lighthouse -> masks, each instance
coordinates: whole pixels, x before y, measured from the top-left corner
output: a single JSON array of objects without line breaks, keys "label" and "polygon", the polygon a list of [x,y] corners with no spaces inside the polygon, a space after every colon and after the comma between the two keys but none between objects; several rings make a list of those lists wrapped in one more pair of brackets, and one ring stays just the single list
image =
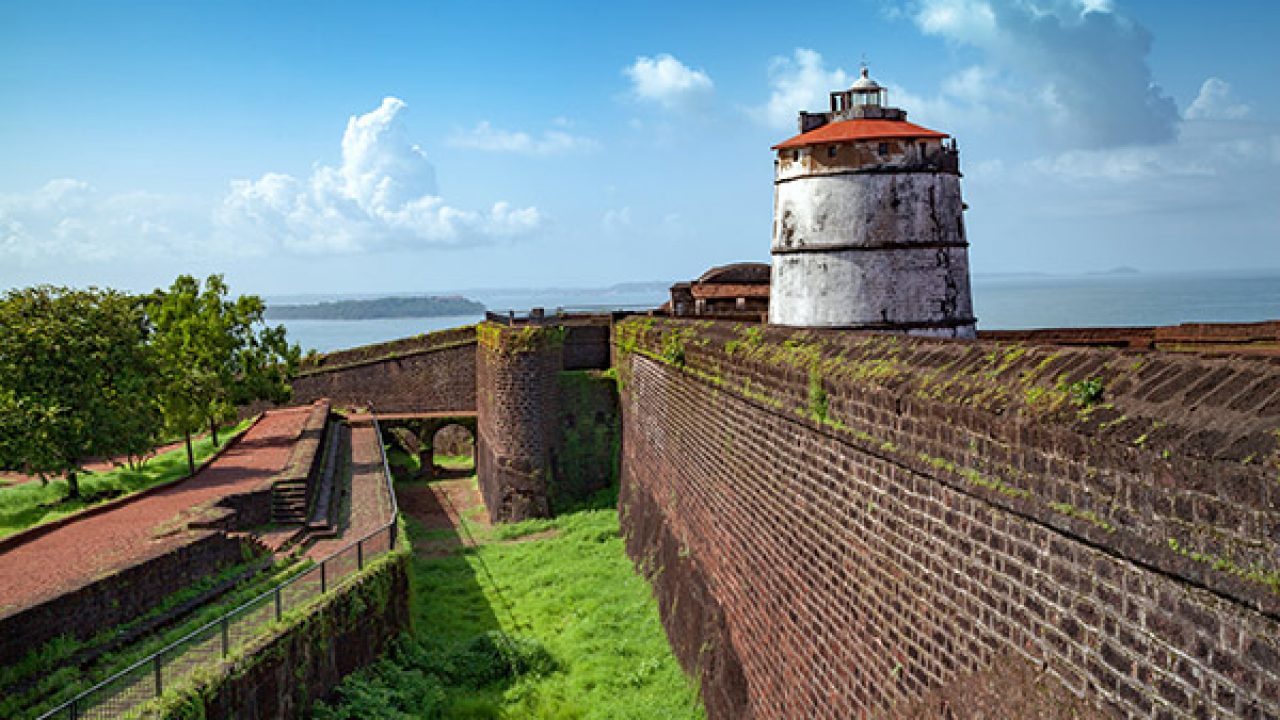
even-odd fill
[{"label": "lighthouse", "polygon": [[784,326],[864,329],[943,337],[972,338],[975,334],[957,147],[949,135],[908,122],[904,110],[888,106],[888,91],[870,78],[866,66],[849,89],[830,93],[830,111],[799,113],[799,134],[776,145],[770,323]]}]

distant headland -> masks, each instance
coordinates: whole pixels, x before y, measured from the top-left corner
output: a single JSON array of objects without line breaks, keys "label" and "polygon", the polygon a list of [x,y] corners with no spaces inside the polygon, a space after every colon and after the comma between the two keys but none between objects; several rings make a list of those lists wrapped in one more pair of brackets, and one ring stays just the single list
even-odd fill
[{"label": "distant headland", "polygon": [[483,304],[458,295],[448,296],[388,297],[375,299],[343,300],[306,304],[292,304],[270,305],[266,308],[266,318],[278,320],[362,320],[390,318],[432,317],[470,315],[481,313],[486,309]]}]

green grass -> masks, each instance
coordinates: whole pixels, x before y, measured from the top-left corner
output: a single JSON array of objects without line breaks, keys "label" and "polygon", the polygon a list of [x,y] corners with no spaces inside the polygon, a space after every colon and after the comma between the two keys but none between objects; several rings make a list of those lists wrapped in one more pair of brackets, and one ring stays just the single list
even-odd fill
[{"label": "green grass", "polygon": [[[669,649],[648,584],[635,574],[622,546],[616,511],[596,509],[491,529],[467,522],[480,544],[472,549],[458,545],[441,557],[414,556],[412,609],[416,636],[405,636],[386,657],[342,683],[336,704],[317,709],[316,720],[376,717],[383,718],[658,719],[703,718],[696,686],[683,672]],[[410,518],[409,533],[417,548],[439,549],[440,536],[453,531],[428,531]],[[464,517],[474,514],[474,508],[462,510]]]},{"label": "green grass", "polygon": [[[188,469],[185,447],[150,458],[141,469],[116,468],[108,472],[80,474],[79,479],[82,499],[67,500],[67,482],[63,479],[52,480],[46,484],[37,480],[16,485],[0,486],[0,538],[41,524],[53,521],[97,504],[184,477]],[[192,442],[197,465],[215,452],[211,440],[206,437]],[[228,438],[248,427],[250,420],[245,420],[221,435],[224,447]]]},{"label": "green grass", "polygon": [[[177,640],[243,603],[256,597],[310,566],[310,560],[286,559],[240,582],[216,601],[201,606],[164,630],[150,634],[127,646],[101,656],[85,669],[67,666],[68,659],[77,652],[108,642],[119,632],[125,631],[132,623],[107,629],[94,638],[80,643],[65,637],[56,639],[33,651],[21,661],[0,671],[0,717],[35,717],[82,692],[122,669]],[[161,602],[148,616],[158,615],[194,596],[203,589],[245,570],[249,563],[233,566],[195,585],[177,591]],[[27,685],[19,691],[8,688],[19,682]]]},{"label": "green grass", "polygon": [[474,460],[472,455],[446,455],[436,453],[433,459],[434,464],[449,469],[471,469],[474,465]]}]

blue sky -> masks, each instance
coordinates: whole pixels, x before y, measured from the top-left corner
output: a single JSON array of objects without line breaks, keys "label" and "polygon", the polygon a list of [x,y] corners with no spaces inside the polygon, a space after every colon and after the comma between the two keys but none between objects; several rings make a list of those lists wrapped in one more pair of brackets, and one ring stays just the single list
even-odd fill
[{"label": "blue sky", "polygon": [[873,0],[802,5],[771,3],[123,3],[11,2],[0,13],[0,288],[40,282],[150,289],[181,273],[226,272],[234,288],[261,293],[423,291],[486,286],[583,286],[694,276],[713,263],[768,259],[773,144],[792,135],[797,110],[823,108],[827,92],[851,82],[863,57],[912,120],[959,137],[974,272],[1087,272],[1127,264],[1149,272],[1280,267],[1280,53],[1275,52],[1280,4],[1265,0],[1218,3],[1105,0]]}]

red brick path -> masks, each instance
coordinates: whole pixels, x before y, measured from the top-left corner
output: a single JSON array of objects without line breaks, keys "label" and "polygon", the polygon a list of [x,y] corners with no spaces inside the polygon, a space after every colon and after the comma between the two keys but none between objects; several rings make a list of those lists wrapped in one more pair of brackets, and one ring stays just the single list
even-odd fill
[{"label": "red brick path", "polygon": [[185,527],[178,516],[184,511],[229,495],[252,490],[270,479],[285,466],[312,407],[308,406],[267,412],[237,445],[226,451],[193,478],[126,505],[58,528],[0,555],[0,617],[89,583],[115,570],[139,563],[192,540],[199,533],[183,530],[157,537],[158,532]]},{"label": "red brick path", "polygon": [[388,493],[378,434],[371,422],[352,421],[351,426],[351,507],[349,523],[336,538],[317,541],[308,550],[308,556],[316,560],[323,559],[345,546],[362,538],[371,532],[386,525],[391,520],[391,501]]}]

